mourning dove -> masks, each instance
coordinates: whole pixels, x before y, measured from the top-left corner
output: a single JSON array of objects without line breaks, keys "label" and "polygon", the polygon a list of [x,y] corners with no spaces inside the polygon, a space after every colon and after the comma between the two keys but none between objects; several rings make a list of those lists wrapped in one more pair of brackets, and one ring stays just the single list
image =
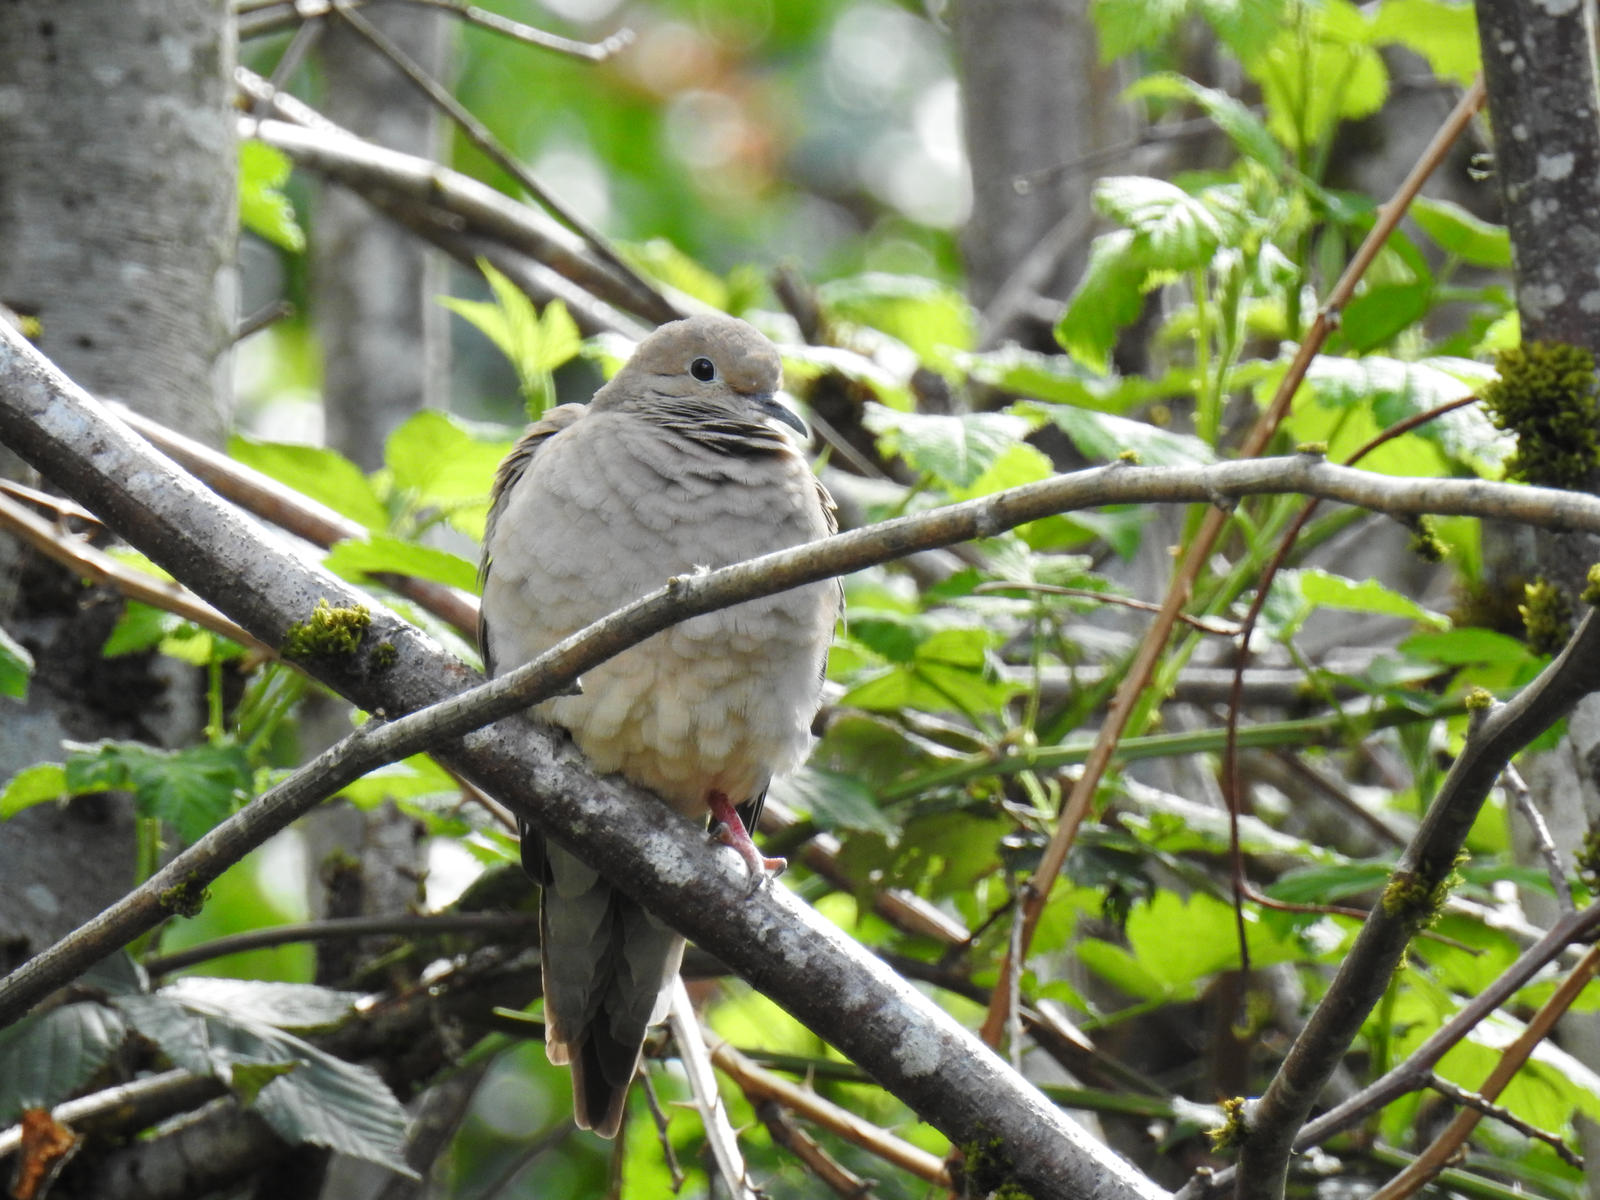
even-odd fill
[{"label": "mourning dove", "polygon": [[[800,452],[804,424],[775,398],[782,367],[773,344],[745,322],[716,314],[674,322],[654,332],[589,404],[557,406],[530,428],[499,469],[484,548],[481,643],[489,672],[514,668],[581,628],[680,576],[823,538],[835,530],[832,503]],[[543,701],[533,712],[567,731],[598,772],[618,772],[699,824],[711,813],[758,880],[779,861],[761,859],[734,807],[753,825],[771,777],[796,768],[807,752],[840,596],[837,582],[814,584],[684,621],[583,674],[580,692]],[[551,1062],[572,1065],[576,1123],[608,1137],[617,1133],[648,1025],[664,1017],[669,984],[681,964],[684,940],[574,856],[523,826],[523,864],[542,886],[541,928],[547,1052]]]}]

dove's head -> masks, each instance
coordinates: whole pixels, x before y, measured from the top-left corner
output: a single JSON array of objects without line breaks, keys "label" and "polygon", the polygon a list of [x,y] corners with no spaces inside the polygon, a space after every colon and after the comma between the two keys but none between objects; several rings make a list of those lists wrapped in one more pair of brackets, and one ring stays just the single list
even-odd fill
[{"label": "dove's head", "polygon": [[806,436],[805,424],[776,398],[782,375],[781,361],[774,345],[750,324],[732,317],[711,313],[664,324],[640,344],[624,367],[593,399],[593,407],[635,412],[670,423],[713,422],[765,426],[776,420]]}]

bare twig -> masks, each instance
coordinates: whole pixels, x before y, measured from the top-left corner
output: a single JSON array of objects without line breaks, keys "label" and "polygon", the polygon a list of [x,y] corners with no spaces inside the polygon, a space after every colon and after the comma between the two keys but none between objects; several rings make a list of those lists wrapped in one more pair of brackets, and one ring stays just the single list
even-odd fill
[{"label": "bare twig", "polygon": [[176,951],[144,958],[142,964],[151,977],[168,974],[229,954],[296,943],[393,934],[416,938],[453,933],[473,933],[522,944],[537,936],[537,917],[530,914],[508,913],[445,913],[425,915],[343,918],[280,925],[228,935]]},{"label": "bare twig", "polygon": [[769,1099],[926,1182],[943,1187],[950,1187],[950,1177],[943,1164],[937,1157],[907,1143],[811,1091],[758,1066],[734,1047],[724,1041],[713,1044],[711,1057],[716,1066],[728,1074],[755,1103]]},{"label": "bare twig", "polygon": [[[1196,580],[1228,519],[1220,507],[1209,508],[1174,577],[1165,601],[1133,661],[1100,730],[1094,751],[1064,804],[1056,830],[1033,877],[1038,881],[1027,902],[1023,943],[1024,954],[1073,841],[1115,753],[1117,745],[1163,651],[1178,613],[1186,606]],[[1261,455],[1286,413],[1310,363],[1321,348],[1365,272],[1403,216],[1411,200],[1483,103],[1484,90],[1480,79],[1457,106],[1389,203],[1381,207],[1378,220],[1328,297],[1300,344],[1275,396],[1239,449],[1242,461]],[[998,1000],[985,1019],[983,1040],[994,1045],[1002,1031],[1003,1017]],[[1021,969],[1008,958],[1002,962],[1001,972]]]},{"label": "bare twig", "polygon": [[844,1200],[873,1200],[872,1181],[863,1179],[847,1169],[830,1155],[793,1120],[785,1109],[774,1100],[768,1099],[755,1104],[757,1115],[767,1129],[773,1143],[788,1150],[831,1191]]},{"label": "bare twig", "polygon": [[751,1185],[737,1138],[720,1095],[704,1035],[681,975],[673,978],[668,1021],[713,1157],[724,1184],[735,1200],[757,1200],[757,1192]]},{"label": "bare twig", "polygon": [[1531,1139],[1546,1143],[1565,1163],[1582,1171],[1584,1164],[1583,1157],[1571,1148],[1560,1135],[1527,1122],[1504,1106],[1490,1102],[1481,1095],[1462,1088],[1435,1073],[1428,1079],[1428,1087],[1461,1106],[1473,1109],[1504,1124]]},{"label": "bare twig", "polygon": [[[1484,1100],[1492,1102],[1503,1089],[1588,984],[1600,971],[1600,944],[1590,948],[1581,961],[1540,1009],[1515,1041],[1505,1049],[1478,1092]],[[1477,1126],[1483,1114],[1477,1107],[1464,1107],[1426,1150],[1399,1175],[1374,1194],[1372,1200],[1396,1200],[1411,1195],[1430,1180],[1452,1160]]]},{"label": "bare twig", "polygon": [[5,495],[0,495],[0,527],[48,558],[85,577],[108,586],[125,597],[157,607],[191,621],[210,632],[229,639],[264,656],[275,657],[277,653],[182,586],[139,571],[119,561],[76,536],[51,525]]},{"label": "bare twig", "polygon": [[1514,764],[1508,764],[1504,776],[1505,789],[1511,794],[1514,804],[1528,825],[1537,850],[1545,862],[1549,879],[1562,912],[1569,913],[1575,911],[1575,904],[1565,867],[1548,825],[1534,800],[1528,785]]},{"label": "bare twig", "polygon": [[[50,1113],[54,1120],[81,1133],[111,1133],[132,1131],[225,1094],[228,1088],[219,1078],[197,1075],[180,1068],[97,1091],[54,1107]],[[0,1129],[0,1160],[16,1152],[22,1141],[20,1125]]]},{"label": "bare twig", "polygon": [[607,240],[584,219],[552,196],[492,134],[489,130],[401,48],[370,22],[347,0],[332,0],[332,11],[399,69],[402,75],[460,128],[473,143],[561,222],[578,233],[600,258],[646,301],[646,309],[640,314],[658,322],[674,320],[685,314],[616,253]]}]

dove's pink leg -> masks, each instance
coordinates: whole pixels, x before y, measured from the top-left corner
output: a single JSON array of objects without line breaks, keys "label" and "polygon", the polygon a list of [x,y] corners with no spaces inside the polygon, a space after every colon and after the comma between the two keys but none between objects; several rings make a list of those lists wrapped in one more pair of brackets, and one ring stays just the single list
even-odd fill
[{"label": "dove's pink leg", "polygon": [[713,835],[718,841],[735,849],[746,862],[754,883],[758,883],[770,873],[781,873],[787,866],[786,859],[764,857],[752,840],[732,802],[722,792],[713,790],[706,796],[714,822]]}]

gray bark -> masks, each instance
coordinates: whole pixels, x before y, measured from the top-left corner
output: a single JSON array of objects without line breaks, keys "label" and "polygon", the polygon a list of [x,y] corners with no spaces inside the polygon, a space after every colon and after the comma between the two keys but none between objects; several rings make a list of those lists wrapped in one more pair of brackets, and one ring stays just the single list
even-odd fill
[{"label": "gray bark", "polygon": [[[234,289],[235,169],[229,98],[234,51],[228,6],[221,0],[13,0],[0,25],[0,304],[37,319],[39,345],[86,386],[214,443],[220,439],[227,404]],[[60,759],[62,737],[149,736],[192,724],[196,697],[188,679],[154,680],[142,666],[106,665],[97,654],[116,608],[54,568],[42,567],[0,535],[0,621],[34,650],[40,664],[27,705],[0,699],[0,783],[33,761]],[[130,877],[131,824],[125,802],[105,799],[60,810],[36,809],[0,827],[0,959],[26,955],[96,911],[123,889]]]},{"label": "gray bark", "polygon": [[[1595,12],[1587,3],[1526,5],[1513,0],[1476,0],[1476,8],[1494,140],[1495,171],[1511,241],[1523,341],[1562,341],[1600,354],[1600,230],[1594,217],[1600,197],[1600,92],[1597,88]],[[1600,704],[1593,695],[1581,702],[1570,719],[1564,744],[1526,764],[1527,780],[1563,854],[1570,856],[1583,832],[1600,822]],[[1588,565],[1600,558],[1600,540],[1591,535],[1540,533],[1532,538],[1535,569],[1576,596]],[[1600,1022],[1591,1014],[1571,1014],[1561,1022],[1561,1041],[1590,1067],[1600,1064]],[[1591,1122],[1579,1120],[1591,1195],[1600,1187],[1600,1133]],[[1524,899],[1534,917],[1549,916],[1550,901],[1530,892]],[[1526,828],[1518,828],[1528,862],[1541,861],[1529,846]],[[1599,473],[1590,480],[1590,492],[1600,483]]]}]

